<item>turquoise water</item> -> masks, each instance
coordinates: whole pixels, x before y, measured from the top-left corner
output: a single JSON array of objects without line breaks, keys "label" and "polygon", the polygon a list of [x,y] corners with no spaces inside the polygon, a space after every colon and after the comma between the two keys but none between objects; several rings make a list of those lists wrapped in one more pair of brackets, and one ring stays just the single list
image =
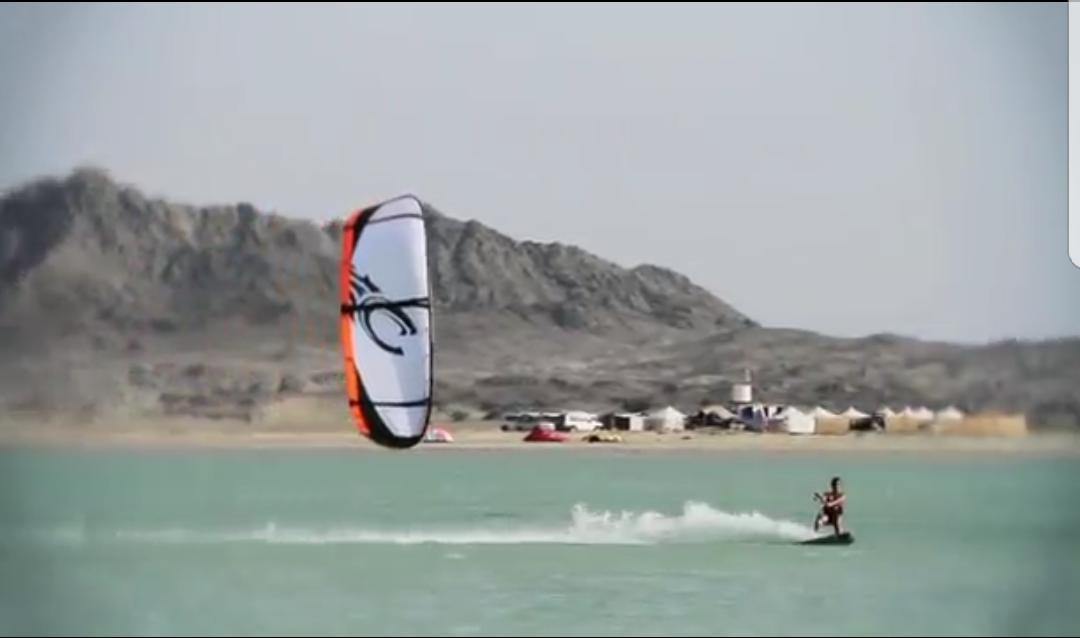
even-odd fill
[{"label": "turquoise water", "polygon": [[[0,452],[0,633],[159,635],[163,634],[534,635],[964,635],[1067,634],[1080,631],[1080,470],[1077,460],[1027,457],[728,453],[648,453],[548,449],[499,452],[432,450],[393,454],[345,451],[12,451]],[[857,540],[851,547],[799,547],[815,509],[810,497],[834,472],[844,477],[849,495],[848,522]]]}]

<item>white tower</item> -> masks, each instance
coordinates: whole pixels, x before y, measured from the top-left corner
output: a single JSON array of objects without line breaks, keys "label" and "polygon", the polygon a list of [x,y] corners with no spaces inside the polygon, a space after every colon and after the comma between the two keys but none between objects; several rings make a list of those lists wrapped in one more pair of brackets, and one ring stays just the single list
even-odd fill
[{"label": "white tower", "polygon": [[732,394],[731,398],[733,403],[737,405],[746,405],[752,403],[752,382],[750,372],[748,369],[744,371],[744,381],[741,383],[735,383],[732,387]]}]

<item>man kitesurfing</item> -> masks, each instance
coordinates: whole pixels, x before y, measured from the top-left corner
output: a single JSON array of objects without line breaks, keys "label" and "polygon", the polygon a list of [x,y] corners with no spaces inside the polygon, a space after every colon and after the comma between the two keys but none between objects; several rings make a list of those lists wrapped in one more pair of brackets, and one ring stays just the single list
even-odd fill
[{"label": "man kitesurfing", "polygon": [[833,477],[830,483],[831,489],[823,494],[814,492],[814,498],[822,503],[822,508],[814,523],[814,531],[817,532],[820,526],[824,524],[832,526],[837,537],[842,536],[841,521],[844,510],[843,508],[846,498],[842,490],[840,477]]}]

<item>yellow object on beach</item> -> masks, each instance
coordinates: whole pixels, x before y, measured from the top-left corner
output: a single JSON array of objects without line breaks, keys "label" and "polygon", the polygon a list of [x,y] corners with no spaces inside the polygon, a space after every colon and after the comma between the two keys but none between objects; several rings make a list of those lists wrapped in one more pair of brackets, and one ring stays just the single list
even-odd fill
[{"label": "yellow object on beach", "polygon": [[618,434],[606,432],[602,432],[598,433],[591,433],[582,439],[590,443],[618,443],[623,441],[622,437]]}]

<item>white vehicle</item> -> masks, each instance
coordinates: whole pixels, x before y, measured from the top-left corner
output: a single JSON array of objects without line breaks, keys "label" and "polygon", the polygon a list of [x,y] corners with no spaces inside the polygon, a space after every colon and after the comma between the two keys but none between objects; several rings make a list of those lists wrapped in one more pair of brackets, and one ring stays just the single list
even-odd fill
[{"label": "white vehicle", "polygon": [[595,414],[578,411],[571,411],[560,414],[556,423],[557,429],[561,431],[591,432],[601,427],[602,423],[598,419]]}]

